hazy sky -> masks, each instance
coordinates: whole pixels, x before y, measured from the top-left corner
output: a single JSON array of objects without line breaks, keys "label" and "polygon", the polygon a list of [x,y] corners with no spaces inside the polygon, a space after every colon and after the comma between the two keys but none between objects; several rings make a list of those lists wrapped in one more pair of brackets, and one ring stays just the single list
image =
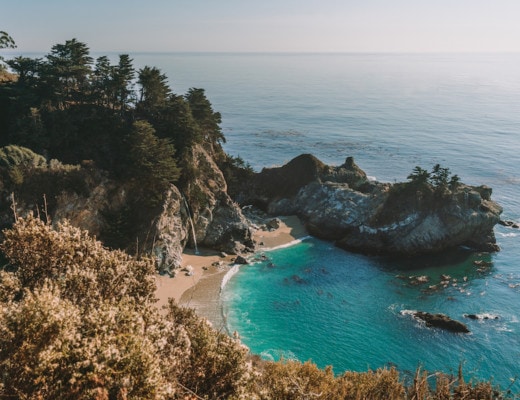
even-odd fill
[{"label": "hazy sky", "polygon": [[265,51],[322,52],[387,52],[520,51],[520,0],[249,0],[0,0],[0,29],[9,32],[18,44],[18,51],[49,51],[52,45],[75,37],[89,46],[92,51],[238,51],[261,52]]}]

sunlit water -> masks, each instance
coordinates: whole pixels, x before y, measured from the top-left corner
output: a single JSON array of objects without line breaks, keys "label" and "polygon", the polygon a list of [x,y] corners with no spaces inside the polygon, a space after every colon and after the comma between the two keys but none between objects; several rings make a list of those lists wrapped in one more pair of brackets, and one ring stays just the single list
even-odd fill
[{"label": "sunlit water", "polygon": [[[430,169],[436,162],[449,168],[467,183],[494,187],[493,198],[504,207],[504,219],[520,221],[520,55],[324,55],[142,54],[133,56],[138,65],[155,65],[168,75],[175,93],[183,93],[190,87],[204,87],[215,109],[222,113],[227,152],[241,156],[259,171],[263,166],[281,165],[300,153],[313,153],[327,163],[340,164],[350,155],[370,175],[382,181],[404,180],[416,165]],[[268,359],[288,358],[311,359],[321,366],[332,365],[337,373],[347,370],[359,371],[391,365],[406,373],[420,366],[431,371],[455,372],[461,362],[468,377],[491,379],[505,388],[519,375],[520,343],[520,233],[510,228],[496,227],[496,233],[501,252],[490,255],[462,251],[409,260],[368,257],[336,249],[329,243],[311,239],[292,247],[267,253],[270,261],[243,267],[224,287],[222,302],[229,330],[238,332],[252,351]],[[472,334],[462,335],[426,328],[408,315],[407,309],[444,313],[467,324]],[[406,277],[425,274],[430,280],[424,285],[413,285]],[[440,284],[442,274],[452,276],[449,286],[431,291],[427,287]],[[491,317],[480,320],[466,319],[464,313]],[[473,263],[480,260],[490,263],[488,267],[480,268]],[[512,389],[520,390],[517,382]]]}]

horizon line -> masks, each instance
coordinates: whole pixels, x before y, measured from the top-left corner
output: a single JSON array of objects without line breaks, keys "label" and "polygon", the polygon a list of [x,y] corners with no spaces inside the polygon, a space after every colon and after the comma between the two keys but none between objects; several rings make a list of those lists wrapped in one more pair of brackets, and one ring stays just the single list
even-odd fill
[{"label": "horizon line", "polygon": [[[499,50],[485,50],[473,51],[467,50],[459,51],[452,50],[426,51],[241,51],[189,50],[161,50],[157,51],[151,50],[94,50],[89,48],[90,53],[98,54],[102,53],[113,54],[175,54],[198,55],[492,55],[496,54],[507,55],[520,54],[520,50],[513,50],[509,51]],[[50,50],[45,51],[39,50],[22,50],[16,49],[2,49],[2,53],[6,56],[13,54],[48,54]]]}]

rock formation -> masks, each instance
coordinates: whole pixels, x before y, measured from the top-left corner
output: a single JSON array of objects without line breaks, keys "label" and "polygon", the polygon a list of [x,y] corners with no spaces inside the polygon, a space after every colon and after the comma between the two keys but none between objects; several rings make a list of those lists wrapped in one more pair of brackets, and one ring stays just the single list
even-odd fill
[{"label": "rock formation", "polygon": [[[190,159],[191,167],[201,172],[185,185],[184,191],[190,207],[195,229],[195,236],[198,244],[231,254],[238,254],[255,250],[252,238],[252,231],[238,204],[232,201],[227,192],[227,183],[221,171],[215,161],[215,151],[199,146],[191,148]],[[192,237],[190,245],[194,245]]]},{"label": "rock formation", "polygon": [[459,183],[435,187],[427,183],[419,184],[411,182],[394,184],[369,181],[365,173],[349,157],[343,165],[337,167],[327,166],[311,155],[301,155],[282,167],[262,170],[245,185],[239,197],[242,204],[254,204],[274,215],[300,215],[310,233],[318,237],[334,241],[340,247],[355,251],[374,254],[396,254],[407,255],[441,251],[458,246],[466,246],[485,251],[498,251],[492,227],[499,222],[502,208],[491,200],[492,189],[484,186],[474,187]]},{"label": "rock formation", "polygon": [[443,329],[451,332],[458,333],[469,333],[470,331],[465,324],[459,321],[454,320],[447,316],[443,314],[434,314],[418,311],[411,314],[416,318],[425,322],[427,327],[433,327]]},{"label": "rock formation", "polygon": [[[78,165],[74,171],[85,172],[84,190],[77,191],[63,184],[58,194],[51,197],[52,204],[47,211],[40,205],[43,193],[37,193],[16,198],[16,211],[18,216],[36,212],[46,214],[54,224],[66,219],[76,226],[89,231],[92,235],[102,239],[107,237],[107,230],[129,231],[122,233],[127,235],[116,244],[125,248],[131,253],[148,254],[155,256],[159,272],[171,273],[180,266],[183,252],[186,246],[204,246],[231,254],[239,254],[248,252],[254,249],[250,227],[240,208],[227,194],[227,184],[215,160],[217,152],[199,145],[192,147],[185,161],[196,173],[177,186],[171,185],[165,193],[161,205],[147,209],[139,209],[128,212],[128,205],[133,200],[125,183],[110,179],[97,169],[83,170]],[[0,220],[3,226],[10,226],[14,216],[7,203],[11,201],[8,193],[1,192],[2,206],[6,211],[1,213]],[[110,216],[122,226],[111,226]],[[131,226],[137,220],[139,226]],[[133,214],[139,214],[137,219]]]}]

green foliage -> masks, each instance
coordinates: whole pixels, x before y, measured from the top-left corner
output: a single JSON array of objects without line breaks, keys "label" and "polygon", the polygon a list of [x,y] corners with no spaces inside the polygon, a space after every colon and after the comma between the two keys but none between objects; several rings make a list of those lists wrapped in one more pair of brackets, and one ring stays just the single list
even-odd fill
[{"label": "green foliage", "polygon": [[221,122],[221,114],[214,111],[210,103],[205,94],[204,89],[196,88],[190,88],[185,97],[188,102],[194,118],[197,122],[204,135],[204,140],[209,143],[217,145],[222,142],[225,143],[225,138],[221,130],[219,125]]},{"label": "green foliage", "polygon": [[14,188],[22,185],[26,176],[36,170],[45,167],[47,163],[44,157],[35,153],[28,148],[12,145],[8,146],[0,147],[0,176],[1,182],[0,187],[9,190],[13,190]]},{"label": "green foliage", "polygon": [[157,118],[159,113],[163,111],[171,94],[171,91],[168,85],[166,76],[162,74],[158,68],[146,66],[143,69],[139,70],[138,77],[138,82],[141,87],[140,92],[140,97],[138,106],[141,113],[152,118]]},{"label": "green foliage", "polygon": [[1,147],[0,150],[0,168],[4,168],[11,169],[17,167],[29,169],[46,166],[46,161],[44,157],[27,148],[13,145]]},{"label": "green foliage", "polygon": [[138,235],[138,224],[135,218],[135,212],[129,205],[125,205],[115,210],[108,209],[101,212],[106,224],[101,233],[100,238],[105,245],[113,249],[125,249]]},{"label": "green foliage", "polygon": [[224,176],[228,186],[228,194],[233,198],[235,198],[241,190],[247,184],[254,173],[254,171],[250,164],[246,162],[239,156],[235,157],[227,154],[224,154],[218,165]]},{"label": "green foliage", "polygon": [[439,163],[433,166],[431,173],[425,170],[418,166],[416,166],[412,172],[407,178],[413,186],[423,186],[428,184],[436,188],[448,188],[446,187],[455,188],[459,184],[460,178],[456,175],[451,175],[449,168],[441,167]]},{"label": "green foliage", "polygon": [[16,46],[15,42],[11,36],[6,32],[4,31],[0,31],[0,49],[7,48],[16,48]]},{"label": "green foliage", "polygon": [[133,125],[133,129],[128,139],[129,147],[129,158],[128,165],[131,166],[130,173],[136,185],[134,189],[153,202],[159,202],[170,183],[177,181],[180,175],[180,170],[177,166],[175,159],[175,149],[168,139],[160,139],[155,134],[155,130],[148,122],[142,121],[136,121]]},{"label": "green foliage", "polygon": [[[214,111],[203,89],[191,88],[185,96],[172,93],[165,76],[159,69],[147,66],[138,71],[137,78],[139,98],[135,96],[137,92],[134,87],[136,72],[131,58],[126,54],[120,55],[117,64],[111,64],[107,56],[98,57],[94,62],[87,45],[73,38],[62,44],[55,44],[46,57],[33,59],[26,57],[17,57],[9,61],[9,65],[19,78],[15,81],[0,82],[0,129],[3,133],[0,138],[0,145],[16,144],[30,148],[34,151],[70,164],[78,164],[83,160],[91,160],[117,177],[127,177],[126,171],[136,171],[135,165],[145,166],[143,175],[159,172],[158,165],[152,166],[145,148],[149,147],[155,155],[159,155],[160,163],[166,162],[166,172],[151,181],[153,196],[162,189],[166,174],[169,182],[177,180],[180,174],[166,154],[171,152],[171,146],[164,140],[169,140],[175,147],[175,160],[183,159],[194,145],[205,145],[211,154],[221,158],[223,153],[221,145],[225,140],[220,127],[221,115]],[[162,142],[156,143],[143,137],[135,140],[131,138],[129,146],[121,145],[126,138],[134,136],[135,127],[130,123],[136,120],[147,121],[154,129],[154,135]],[[135,160],[137,154],[144,156],[144,160]]]},{"label": "green foliage", "polygon": [[426,170],[425,170],[418,166],[416,166],[413,171],[406,179],[410,180],[413,185],[423,185],[428,183],[431,177],[431,174]]},{"label": "green foliage", "polygon": [[71,104],[83,101],[84,97],[83,93],[88,90],[89,83],[88,79],[91,72],[91,65],[93,61],[89,54],[89,50],[85,43],[80,42],[76,39],[66,40],[65,44],[57,44],[53,46],[49,55],[47,55],[47,63],[43,65],[41,75],[48,92],[53,94],[50,98],[58,108],[62,109]]},{"label": "green foliage", "polygon": [[[16,48],[16,44],[14,40],[8,33],[4,31],[0,31],[0,49],[9,48]],[[3,59],[0,55],[0,71],[1,73],[4,69],[3,62],[2,64]]]}]

